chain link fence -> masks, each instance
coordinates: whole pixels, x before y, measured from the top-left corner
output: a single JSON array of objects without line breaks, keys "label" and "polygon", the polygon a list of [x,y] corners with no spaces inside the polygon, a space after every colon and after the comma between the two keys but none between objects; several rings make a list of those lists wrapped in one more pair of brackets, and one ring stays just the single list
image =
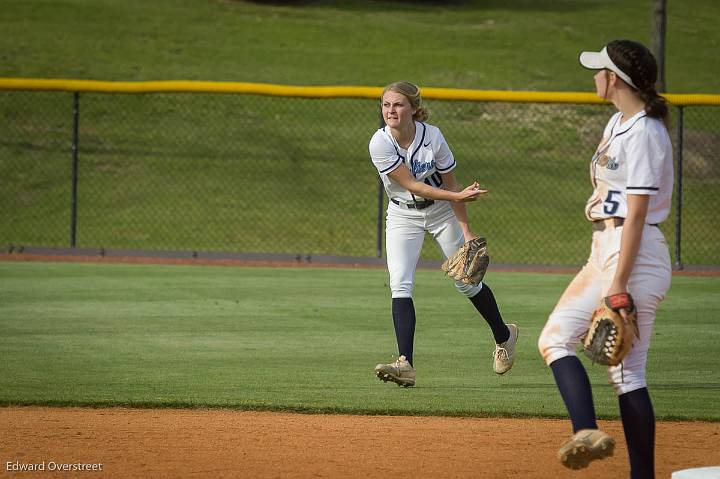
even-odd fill
[{"label": "chain link fence", "polygon": [[[134,250],[266,253],[376,257],[383,251],[381,227],[387,199],[379,196],[378,176],[368,156],[367,142],[380,125],[379,100],[350,98],[298,98],[251,95],[172,93],[132,94],[0,91],[0,202],[0,244],[11,250],[20,247],[97,248]],[[592,105],[426,100],[431,112],[430,122],[441,128],[458,162],[457,176],[462,184],[478,179],[491,193],[468,207],[474,231],[487,235],[494,263],[541,265],[581,265],[588,254],[590,229],[582,210],[591,190],[587,165],[613,109],[606,105]],[[677,264],[720,265],[720,230],[713,219],[720,206],[720,108],[708,106],[672,107],[671,134],[676,147],[676,162],[682,162],[682,179],[677,184],[672,217],[662,225]],[[428,237],[422,258],[439,260],[439,250]]]}]

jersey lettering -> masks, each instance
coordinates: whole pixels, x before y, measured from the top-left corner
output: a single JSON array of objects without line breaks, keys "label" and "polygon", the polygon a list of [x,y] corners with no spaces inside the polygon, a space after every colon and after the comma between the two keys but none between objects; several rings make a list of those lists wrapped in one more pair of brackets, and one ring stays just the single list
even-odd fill
[{"label": "jersey lettering", "polygon": [[621,195],[621,192],[616,190],[609,190],[606,198],[604,201],[604,213],[610,215],[614,215],[618,211],[620,204],[619,200],[612,199],[616,195]]},{"label": "jersey lettering", "polygon": [[416,177],[422,174],[435,168],[436,164],[434,159],[429,162],[425,162],[421,163],[414,161],[412,163],[412,172]]}]

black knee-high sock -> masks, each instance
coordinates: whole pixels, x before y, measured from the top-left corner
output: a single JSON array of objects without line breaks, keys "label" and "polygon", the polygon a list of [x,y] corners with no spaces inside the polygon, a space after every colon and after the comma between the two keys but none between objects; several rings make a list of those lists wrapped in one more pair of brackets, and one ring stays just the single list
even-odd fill
[{"label": "black knee-high sock", "polygon": [[413,365],[413,346],[416,318],[413,301],[412,298],[392,298],[392,314],[399,355],[404,355],[410,364]]},{"label": "black knee-high sock", "polygon": [[586,372],[579,359],[575,356],[567,356],[557,360],[550,364],[555,380],[572,422],[573,432],[583,429],[597,429],[596,417],[594,407],[590,382]]},{"label": "black knee-high sock", "polygon": [[647,388],[643,388],[618,396],[621,415],[627,445],[631,468],[631,479],[637,479],[654,478],[654,453],[655,421],[654,412]]},{"label": "black knee-high sock", "polygon": [[500,313],[494,296],[489,286],[483,283],[482,290],[477,294],[469,299],[491,328],[496,343],[500,344],[508,340],[510,336],[510,332],[503,320]]}]

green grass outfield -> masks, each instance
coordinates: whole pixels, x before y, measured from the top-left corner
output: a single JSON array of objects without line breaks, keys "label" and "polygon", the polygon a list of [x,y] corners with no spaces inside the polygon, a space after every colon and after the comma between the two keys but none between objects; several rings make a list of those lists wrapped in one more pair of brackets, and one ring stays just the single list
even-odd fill
[{"label": "green grass outfield", "polygon": [[[371,372],[377,362],[388,361],[395,350],[384,269],[279,269],[223,267],[0,262],[0,404],[168,407],[224,407],[241,409],[366,414],[562,417],[566,414],[550,373],[537,353],[536,340],[548,314],[569,280],[571,275],[489,272],[487,279],[497,295],[506,320],[520,323],[521,333],[516,367],[504,377],[495,376],[491,367],[492,339],[488,327],[438,270],[417,272],[416,388],[405,389],[378,381]],[[675,276],[670,294],[660,308],[649,358],[649,384],[658,418],[720,421],[720,361],[718,357],[720,302],[720,278]],[[616,400],[601,366],[588,366],[600,417],[617,418]]]}]

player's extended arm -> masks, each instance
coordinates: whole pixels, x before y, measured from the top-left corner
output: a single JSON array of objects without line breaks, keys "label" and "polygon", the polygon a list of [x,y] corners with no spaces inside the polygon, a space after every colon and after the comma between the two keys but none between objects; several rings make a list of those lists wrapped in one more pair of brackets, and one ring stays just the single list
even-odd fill
[{"label": "player's extended arm", "polygon": [[[452,202],[451,206],[463,232],[464,238],[466,242],[469,241],[475,237],[469,226],[467,211],[465,204],[458,202]],[[457,191],[458,187],[456,178],[453,171],[441,175],[444,187],[449,191]]]},{"label": "player's extended arm", "polygon": [[424,198],[436,200],[445,200],[453,202],[465,202],[474,201],[482,194],[488,191],[480,188],[476,181],[461,191],[451,191],[434,187],[422,182],[417,181],[405,165],[401,165],[387,175],[390,179],[412,193]]},{"label": "player's extended arm", "polygon": [[617,268],[611,285],[607,295],[610,296],[614,294],[627,292],[627,284],[633,269],[639,248],[646,219],[649,200],[649,195],[627,195],[627,216],[624,222]]}]

